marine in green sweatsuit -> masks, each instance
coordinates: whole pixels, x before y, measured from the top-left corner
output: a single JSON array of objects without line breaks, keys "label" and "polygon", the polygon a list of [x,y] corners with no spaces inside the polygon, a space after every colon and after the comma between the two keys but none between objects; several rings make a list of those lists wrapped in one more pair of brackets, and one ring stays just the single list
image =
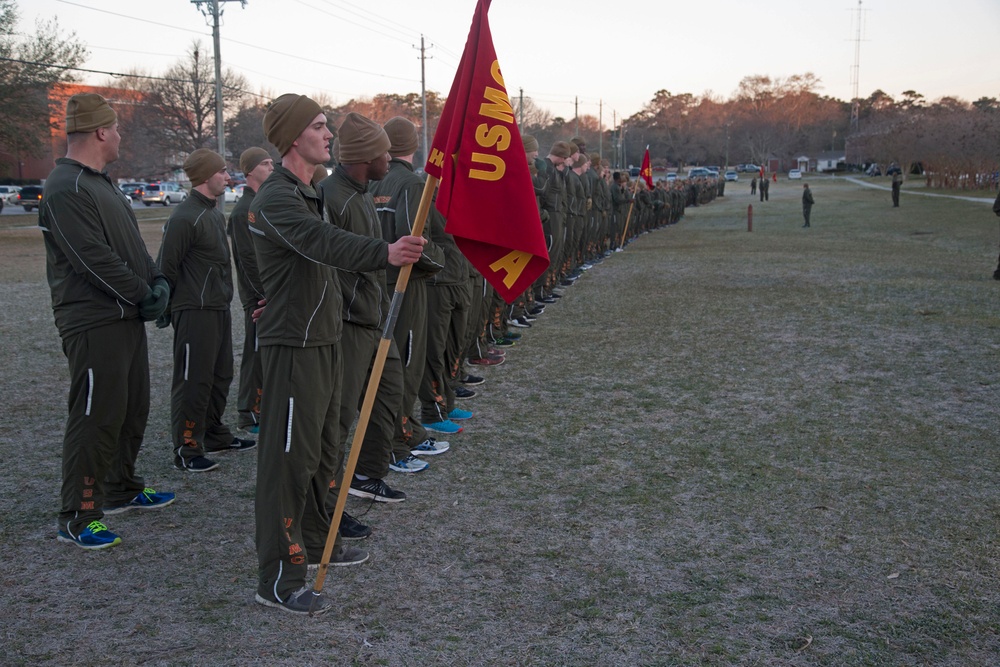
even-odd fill
[{"label": "marine in green sweatsuit", "polygon": [[[401,309],[393,333],[394,340],[401,355],[403,382],[402,399],[397,416],[391,455],[394,461],[408,457],[412,448],[427,439],[427,433],[420,421],[413,416],[414,408],[426,365],[428,341],[428,294],[427,279],[444,267],[444,251],[430,241],[425,247],[422,258],[412,268]],[[380,220],[383,239],[391,242],[411,232],[424,188],[424,181],[414,173],[411,158],[417,146],[416,128],[407,119],[396,117],[387,122],[384,128],[390,139],[390,156],[389,171],[383,179],[372,184],[370,190]],[[390,266],[386,272],[386,286],[388,291],[394,291],[400,270]],[[425,238],[429,238],[429,226],[425,225]]]},{"label": "marine in green sweatsuit", "polygon": [[[149,369],[144,321],[157,317],[167,305],[168,292],[165,280],[146,250],[129,200],[101,169],[118,157],[116,115],[99,95],[85,94],[72,97],[67,106],[67,130],[80,136],[70,137],[68,154],[81,159],[60,158],[46,180],[38,219],[46,250],[46,270],[55,322],[69,366],[68,414],[63,442],[61,503],[58,519],[59,531],[75,538],[104,515],[104,508],[130,503],[145,488],[145,481],[136,473],[135,462],[142,443],[149,410]],[[157,284],[164,297],[158,305],[152,291]],[[99,130],[105,139],[86,136]],[[74,115],[78,108],[88,115]]]},{"label": "marine in green sweatsuit", "polygon": [[171,401],[171,435],[176,464],[182,468],[188,467],[192,459],[205,456],[207,451],[230,449],[235,436],[222,420],[233,375],[233,360],[230,305],[233,294],[230,253],[226,235],[226,221],[215,200],[193,189],[189,197],[177,206],[166,223],[157,262],[172,287],[170,318],[174,331],[173,351],[174,359]]}]

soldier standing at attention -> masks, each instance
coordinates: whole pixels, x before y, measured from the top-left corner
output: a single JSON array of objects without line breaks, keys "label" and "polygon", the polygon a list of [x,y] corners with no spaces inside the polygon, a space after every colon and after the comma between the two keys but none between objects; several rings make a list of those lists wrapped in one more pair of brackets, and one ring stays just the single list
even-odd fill
[{"label": "soldier standing at attention", "polygon": [[[428,281],[433,275],[442,270],[445,264],[445,253],[435,243],[427,242],[420,259],[413,267],[393,334],[394,341],[402,356],[403,390],[392,441],[390,468],[397,472],[419,472],[429,465],[412,452],[417,449],[427,456],[447,452],[450,444],[430,439],[423,425],[413,414],[427,362],[429,323]],[[424,188],[424,182],[414,171],[412,160],[419,143],[415,124],[402,117],[394,117],[385,123],[384,129],[390,140],[389,154],[391,158],[387,175],[372,185],[370,189],[381,225],[382,238],[391,242],[411,233]],[[386,289],[391,292],[395,290],[399,272],[394,266],[386,270]],[[430,238],[431,224],[425,226],[425,237]]]},{"label": "soldier standing at attention", "polygon": [[224,193],[229,177],[223,157],[208,149],[196,149],[185,161],[183,167],[192,184],[191,195],[176,208],[166,223],[157,263],[172,287],[169,312],[158,320],[157,326],[173,325],[173,375],[171,399],[171,430],[175,467],[190,472],[204,472],[217,468],[218,464],[204,455],[208,452],[253,449],[257,442],[237,438],[222,421],[233,374],[230,303],[233,295],[230,254],[226,236],[226,221],[215,199]]},{"label": "soldier standing at attention", "polygon": [[900,191],[903,178],[901,172],[895,172],[892,178],[891,188],[893,207],[899,207]]},{"label": "soldier standing at attention", "polygon": [[238,281],[238,289],[244,312],[244,341],[240,369],[240,379],[237,402],[238,418],[237,427],[253,434],[259,432],[259,416],[262,381],[262,373],[257,348],[256,324],[253,320],[252,314],[261,304],[265,297],[257,268],[257,262],[247,220],[251,202],[260,186],[274,170],[273,160],[264,148],[252,147],[241,153],[240,168],[247,180],[242,194],[230,214],[228,232],[230,236]]},{"label": "soldier standing at attention", "polygon": [[142,443],[149,410],[149,371],[145,323],[163,314],[169,299],[169,286],[147,252],[128,198],[112,182],[103,169],[119,157],[120,138],[116,114],[101,95],[86,93],[70,97],[66,110],[67,152],[46,180],[38,219],[46,250],[46,269],[55,321],[69,365],[68,415],[63,443],[61,505],[58,520],[58,540],[90,550],[112,547],[122,541],[101,522],[102,516],[134,509],[155,509],[174,503],[174,493],[155,493],[135,471],[135,462]]},{"label": "soldier standing at attention", "polygon": [[[390,140],[381,125],[352,111],[344,119],[339,132],[339,161],[332,174],[319,183],[326,216],[332,224],[360,238],[365,237],[384,243],[381,225],[369,187],[370,182],[379,181],[388,174]],[[339,270],[343,322],[341,344],[344,361],[340,415],[340,433],[345,442],[356,419],[389,312],[390,298],[387,291],[385,267],[368,270]],[[403,372],[398,348],[393,340],[389,348],[371,417],[360,453],[354,478],[349,481],[351,495],[388,503],[403,502],[406,494],[393,489],[383,482],[389,471],[392,443],[403,394]]]},{"label": "soldier standing at attention", "polygon": [[814,203],[814,199],[808,184],[804,182],[803,187],[802,204],[804,221],[803,227],[806,228],[810,227],[810,219],[811,209]]},{"label": "soldier standing at attention", "polygon": [[[268,301],[257,323],[264,378],[261,408],[261,436],[258,451],[255,515],[258,568],[257,603],[296,614],[326,613],[333,603],[305,586],[308,564],[320,562],[331,520],[324,506],[333,479],[342,466],[344,450],[339,421],[343,358],[339,343],[343,326],[341,295],[337,266],[350,271],[371,271],[413,263],[420,257],[423,239],[407,236],[391,245],[374,238],[355,235],[323,220],[322,199],[310,183],[316,167],[329,161],[331,133],[319,104],[302,95],[284,94],[270,105],[262,121],[266,137],[278,150],[283,160],[255,195],[248,218],[254,241],[260,275]],[[347,565],[366,560],[367,552],[337,546],[332,564]]]}]

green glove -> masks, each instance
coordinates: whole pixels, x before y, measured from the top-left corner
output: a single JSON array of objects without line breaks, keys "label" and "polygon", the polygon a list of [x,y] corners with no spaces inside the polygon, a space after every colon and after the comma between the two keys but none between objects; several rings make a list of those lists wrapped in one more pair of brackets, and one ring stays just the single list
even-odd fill
[{"label": "green glove", "polygon": [[169,285],[165,278],[160,277],[155,280],[149,296],[139,303],[139,312],[141,321],[148,321],[155,320],[166,312],[169,303],[170,295]]},{"label": "green glove", "polygon": [[162,329],[168,327],[171,323],[171,318],[169,314],[165,313],[157,317],[155,321],[155,327]]}]

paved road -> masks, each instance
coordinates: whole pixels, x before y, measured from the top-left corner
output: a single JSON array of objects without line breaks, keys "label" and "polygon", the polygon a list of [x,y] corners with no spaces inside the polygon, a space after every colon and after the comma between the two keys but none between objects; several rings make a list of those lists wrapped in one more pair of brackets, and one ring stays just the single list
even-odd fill
[{"label": "paved road", "polygon": [[[934,197],[940,197],[992,204],[995,199],[991,197],[987,198],[956,195],[949,195],[943,194],[922,192],[914,189],[908,189],[902,193],[906,196],[915,195]],[[855,177],[838,177],[856,184],[866,187],[887,191],[891,191],[891,186],[886,186],[877,184]]]}]

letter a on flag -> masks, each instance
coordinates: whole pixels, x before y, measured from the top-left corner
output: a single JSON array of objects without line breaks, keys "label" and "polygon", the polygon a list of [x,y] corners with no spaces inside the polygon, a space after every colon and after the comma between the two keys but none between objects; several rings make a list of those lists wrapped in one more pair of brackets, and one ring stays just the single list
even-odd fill
[{"label": "letter a on flag", "polygon": [[525,153],[493,45],[487,16],[491,0],[478,0],[469,37],[431,145],[425,171],[441,181],[435,205],[446,219],[446,231],[454,236],[460,250],[509,304],[528,288],[548,268],[549,258]]},{"label": "letter a on flag", "polygon": [[640,171],[640,176],[645,182],[649,190],[655,189],[653,184],[651,166],[649,151],[647,145],[645,152]]}]

